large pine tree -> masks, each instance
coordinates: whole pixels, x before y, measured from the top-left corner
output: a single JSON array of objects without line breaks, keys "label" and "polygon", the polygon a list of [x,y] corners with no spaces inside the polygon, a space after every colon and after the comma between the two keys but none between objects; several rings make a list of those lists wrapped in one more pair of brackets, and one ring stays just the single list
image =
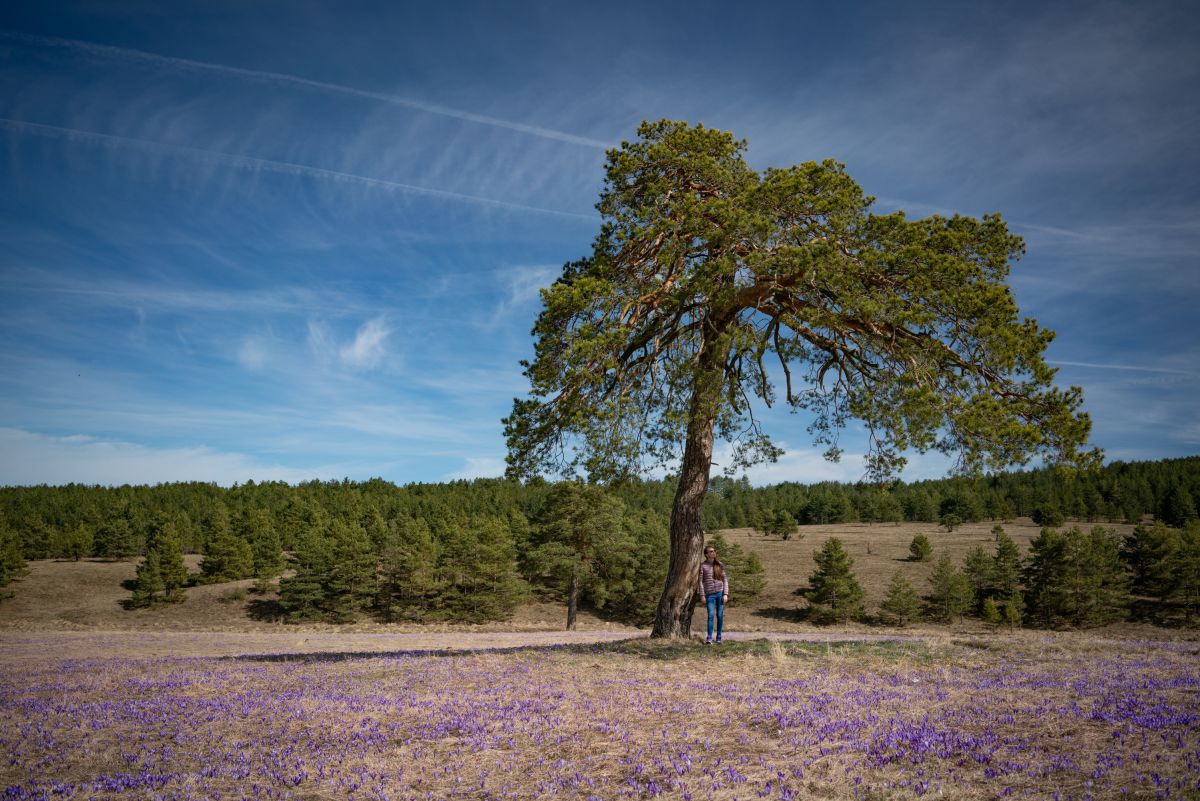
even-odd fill
[{"label": "large pine tree", "polygon": [[744,159],[745,144],[728,133],[668,120],[643,123],[636,140],[609,151],[599,209],[604,220],[589,257],[566,265],[555,284],[543,292],[543,309],[534,327],[536,358],[525,366],[532,390],[505,421],[511,473],[516,477],[583,471],[596,481],[669,465],[679,474],[672,513],[669,570],[652,631],[657,636],[688,637],[703,540],[701,512],[717,438],[731,442],[733,468],[779,455],[753,411],[756,401],[770,406],[779,399],[814,416],[811,429],[832,459],[839,457],[838,436],[852,418],[863,421],[870,433],[867,463],[872,476],[890,475],[903,465],[905,450],[957,453],[967,469],[1000,468],[1039,454],[1073,463],[1099,461],[1080,453],[1090,429],[1079,389],[1058,390],[1043,355],[1054,334],[1021,317],[1005,279],[1024,246],[998,216],[908,219],[904,213],[873,214],[871,198],[833,161],[755,172]]}]

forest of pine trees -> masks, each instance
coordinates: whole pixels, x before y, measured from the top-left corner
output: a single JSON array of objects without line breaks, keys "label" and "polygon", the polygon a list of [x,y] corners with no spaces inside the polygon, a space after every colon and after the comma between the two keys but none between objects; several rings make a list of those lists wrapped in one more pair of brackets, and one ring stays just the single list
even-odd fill
[{"label": "forest of pine trees", "polygon": [[[504,618],[523,598],[544,597],[583,605],[635,623],[652,615],[667,563],[667,521],[675,485],[671,477],[622,484],[593,513],[605,508],[606,524],[594,530],[570,522],[571,510],[589,499],[555,498],[562,485],[486,480],[398,486],[382,480],[247,483],[227,488],[199,482],[106,488],[80,485],[0,488],[0,587],[22,575],[25,559],[142,558],[134,604],[158,603],[179,598],[177,557],[182,553],[202,554],[200,573],[186,579],[196,583],[256,578],[265,583],[289,571],[279,587],[281,612],[290,619],[349,620],[366,613],[388,621],[486,620]],[[752,487],[746,479],[714,478],[703,512],[706,529],[753,527],[788,537],[798,523],[921,521],[952,527],[961,523],[1032,516],[1048,528],[1024,560],[1010,546],[1004,555],[972,554],[962,566],[952,566],[953,592],[936,590],[944,617],[971,614],[1050,625],[1092,625],[1132,612],[1152,619],[1193,621],[1200,598],[1200,537],[1195,499],[1200,495],[1200,456],[1155,462],[1115,463],[1094,472],[1065,473],[1049,469],[888,485],[823,483]],[[1100,526],[1057,530],[1064,521],[1145,523],[1120,543]],[[752,579],[757,556],[738,556]],[[904,587],[897,588],[898,612],[906,612]],[[837,600],[829,613],[843,617]]]}]

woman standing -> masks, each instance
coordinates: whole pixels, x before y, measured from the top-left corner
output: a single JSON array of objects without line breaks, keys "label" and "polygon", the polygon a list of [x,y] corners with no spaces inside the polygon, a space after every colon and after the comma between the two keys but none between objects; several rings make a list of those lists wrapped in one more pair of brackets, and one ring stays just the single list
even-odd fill
[{"label": "woman standing", "polygon": [[701,564],[699,574],[699,589],[706,601],[707,609],[707,633],[706,644],[711,644],[713,640],[714,620],[716,624],[716,640],[718,644],[722,642],[724,605],[728,601],[729,583],[723,564],[718,560],[715,548],[708,545],[705,549],[705,561]]}]

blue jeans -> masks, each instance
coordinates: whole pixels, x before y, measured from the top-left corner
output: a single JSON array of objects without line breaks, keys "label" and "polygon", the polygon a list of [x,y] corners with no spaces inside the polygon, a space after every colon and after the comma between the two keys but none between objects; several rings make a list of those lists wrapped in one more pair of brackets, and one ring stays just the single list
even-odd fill
[{"label": "blue jeans", "polygon": [[706,594],[707,616],[707,637],[710,641],[713,635],[714,617],[716,622],[716,635],[718,640],[722,639],[723,625],[723,606],[724,608],[723,595],[721,592]]}]

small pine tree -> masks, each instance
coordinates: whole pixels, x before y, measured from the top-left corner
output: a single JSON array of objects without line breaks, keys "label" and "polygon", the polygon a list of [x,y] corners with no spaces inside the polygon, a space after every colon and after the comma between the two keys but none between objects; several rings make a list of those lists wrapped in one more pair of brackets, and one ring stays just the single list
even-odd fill
[{"label": "small pine tree", "polygon": [[94,546],[92,527],[80,521],[69,531],[66,542],[67,546],[65,556],[75,561],[91,554]]},{"label": "small pine tree", "polygon": [[624,504],[601,487],[566,480],[551,487],[535,539],[536,543],[526,556],[532,574],[561,592],[567,607],[566,629],[575,629],[579,600],[586,595],[600,607],[608,602],[610,593],[606,564],[627,554],[629,549],[622,523]]},{"label": "small pine tree", "polygon": [[961,619],[962,615],[971,607],[974,599],[970,582],[966,575],[955,567],[949,554],[944,552],[937,562],[929,579],[932,589],[929,599],[931,615],[936,619],[948,622],[956,618]]},{"label": "small pine tree", "polygon": [[757,552],[749,551],[740,569],[739,588],[738,592],[730,595],[732,601],[735,597],[742,602],[758,598],[766,587],[765,569]]},{"label": "small pine tree", "polygon": [[1021,581],[1021,560],[1019,548],[1013,540],[1001,529],[996,538],[996,549],[992,569],[992,582],[988,593],[997,598],[1011,598],[1019,594]]},{"label": "small pine tree", "polygon": [[933,550],[931,542],[925,534],[918,534],[913,537],[909,547],[910,561],[926,561],[931,557]]},{"label": "small pine tree", "polygon": [[483,622],[508,618],[520,600],[525,597],[526,587],[516,570],[516,550],[507,521],[496,517],[457,518],[447,515],[439,521],[439,554],[438,575],[444,589],[439,598],[439,615],[445,619],[464,622]]},{"label": "small pine tree", "polygon": [[134,555],[138,550],[129,511],[125,509],[122,513],[116,514],[103,522],[97,530],[94,539],[93,547],[97,556],[113,559],[118,559]]},{"label": "small pine tree", "polygon": [[798,530],[798,526],[797,522],[791,513],[785,509],[778,509],[770,519],[766,533],[777,536],[786,541],[790,539]]},{"label": "small pine tree", "polygon": [[168,601],[179,601],[183,599],[183,591],[188,579],[187,570],[183,560],[182,547],[174,522],[161,516],[151,527],[147,540],[147,549],[157,551],[159,558],[159,565],[164,588],[164,598]]},{"label": "small pine tree", "polygon": [[634,625],[647,626],[653,622],[657,606],[666,577],[670,548],[669,533],[662,516],[648,510],[625,514],[623,522],[628,538],[633,544],[629,560],[624,563],[623,589],[606,607],[611,614]]},{"label": "small pine tree", "polygon": [[138,567],[130,606],[141,608],[150,606],[164,599],[165,593],[165,587],[162,576],[158,551],[152,550],[147,553],[143,561]]},{"label": "small pine tree", "polygon": [[972,594],[981,612],[984,602],[994,595],[993,589],[995,582],[995,560],[981,547],[977,546],[967,553],[963,563],[963,571],[972,590]]},{"label": "small pine tree", "polygon": [[1200,609],[1200,522],[1192,520],[1179,533],[1179,550],[1174,569],[1173,584],[1170,599],[1181,606],[1187,623],[1192,625],[1196,614]]},{"label": "small pine tree", "polygon": [[131,606],[146,606],[162,601],[171,602],[183,600],[183,589],[187,581],[187,571],[182,558],[182,548],[173,521],[160,513],[150,525],[146,535],[146,552],[144,560],[138,569]]},{"label": "small pine tree", "polygon": [[1003,614],[993,598],[988,597],[984,599],[981,609],[981,617],[986,622],[995,625],[999,625],[1003,620]]},{"label": "small pine tree", "polygon": [[253,555],[249,543],[228,529],[223,529],[207,544],[205,556],[200,565],[201,579],[204,583],[213,583],[238,580],[253,575]]},{"label": "small pine tree", "polygon": [[920,598],[912,586],[898,569],[894,574],[889,584],[884,598],[880,606],[881,616],[893,622],[902,627],[918,616],[920,612]]},{"label": "small pine tree", "polygon": [[809,580],[809,589],[805,596],[816,609],[819,618],[840,622],[861,617],[863,613],[863,592],[853,573],[853,561],[838,538],[829,538],[814,556],[817,567]]},{"label": "small pine tree", "polygon": [[1167,496],[1162,507],[1162,518],[1169,526],[1183,526],[1188,522],[1197,518],[1197,509],[1191,493],[1184,484],[1177,484]]},{"label": "small pine tree", "polygon": [[1019,628],[1022,624],[1024,609],[1024,605],[1022,597],[1018,590],[1010,597],[1002,602],[1001,607],[1001,611],[1004,624],[1011,629]]},{"label": "small pine tree", "polygon": [[1162,602],[1171,594],[1174,582],[1174,570],[1178,557],[1178,539],[1173,531],[1169,529],[1160,521],[1151,526],[1138,526],[1124,539],[1121,554],[1132,574],[1132,591],[1140,595],[1150,597]]},{"label": "small pine tree", "polygon": [[93,546],[92,534],[90,529],[84,522],[79,522],[72,525],[65,525],[54,529],[51,535],[50,549],[54,557],[77,561],[82,557],[90,554]]},{"label": "small pine tree", "polygon": [[1065,520],[1065,516],[1057,502],[1047,501],[1036,506],[1031,513],[1031,517],[1034,523],[1040,526],[1054,528],[1062,525]]}]

